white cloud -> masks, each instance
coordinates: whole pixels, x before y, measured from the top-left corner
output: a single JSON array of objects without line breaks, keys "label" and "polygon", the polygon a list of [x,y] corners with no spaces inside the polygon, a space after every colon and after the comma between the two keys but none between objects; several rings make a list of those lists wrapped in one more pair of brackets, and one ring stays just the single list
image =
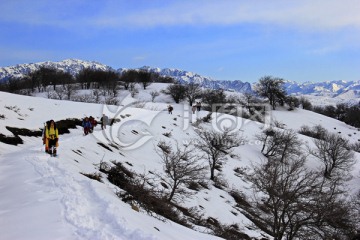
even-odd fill
[{"label": "white cloud", "polygon": [[118,26],[148,27],[174,25],[225,25],[249,23],[271,24],[316,30],[328,30],[349,27],[360,28],[360,3],[356,0],[319,0],[315,1],[311,0],[293,1],[276,0],[270,1],[266,0],[248,1],[235,1],[225,0],[221,1],[209,0],[204,1],[172,1],[170,5],[165,5],[161,7],[142,9],[135,12],[117,12],[116,8],[106,12],[94,19],[95,23],[103,25]]},{"label": "white cloud", "polygon": [[145,56],[135,56],[135,58],[134,56],[132,60],[136,62],[140,62],[145,60],[148,58]]},{"label": "white cloud", "polygon": [[258,0],[254,1],[232,0],[194,0],[164,1],[160,5],[158,0],[156,7],[148,2],[144,4],[139,3],[134,7],[135,2],[113,1],[92,2],[79,0],[77,1],[62,1],[54,6],[54,1],[5,1],[0,4],[0,21],[15,21],[30,24],[59,26],[68,28],[76,26],[95,27],[109,27],[124,28],[187,25],[229,25],[249,23],[278,25],[307,30],[330,30],[349,27],[360,29],[360,4],[358,0],[304,0],[298,1],[276,0]]},{"label": "white cloud", "polygon": [[309,50],[307,53],[313,55],[325,55],[336,52],[341,51],[342,47],[338,45],[334,45],[330,46],[325,46]]}]

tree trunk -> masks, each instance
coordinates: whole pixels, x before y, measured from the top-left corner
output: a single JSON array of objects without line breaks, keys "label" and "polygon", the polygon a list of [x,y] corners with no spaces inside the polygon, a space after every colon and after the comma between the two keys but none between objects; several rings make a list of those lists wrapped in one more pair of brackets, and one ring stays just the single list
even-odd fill
[{"label": "tree trunk", "polygon": [[175,181],[170,194],[168,198],[168,202],[170,202],[172,199],[174,195],[178,185],[179,184]]},{"label": "tree trunk", "polygon": [[210,174],[210,180],[214,180],[215,164],[214,166],[211,166],[210,168],[210,172],[211,176]]}]

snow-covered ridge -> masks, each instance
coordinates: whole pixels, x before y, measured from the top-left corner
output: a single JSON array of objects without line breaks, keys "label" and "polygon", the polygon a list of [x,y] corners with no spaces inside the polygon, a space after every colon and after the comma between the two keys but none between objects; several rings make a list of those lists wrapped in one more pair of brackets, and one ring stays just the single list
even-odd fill
[{"label": "snow-covered ridge", "polygon": [[[43,66],[46,67],[52,67],[69,73],[74,76],[80,71],[85,68],[99,69],[104,70],[113,70],[119,72],[128,70],[124,68],[114,69],[106,65],[97,62],[91,61],[86,61],[74,59],[67,59],[62,61],[56,62],[51,62],[51,61],[35,63],[25,64],[20,64],[13,66],[0,68],[0,82],[11,77],[21,77],[27,74],[32,71],[36,70]],[[193,82],[199,84],[203,87],[211,88],[216,89],[222,88],[222,89],[240,92],[246,92],[251,91],[251,84],[247,82],[243,82],[239,80],[233,81],[223,81],[211,79],[210,77],[205,77],[195,73],[187,71],[175,69],[166,68],[162,69],[158,68],[153,68],[146,66],[137,69],[145,69],[152,72],[156,72],[163,76],[169,76],[174,78],[178,81],[182,83],[186,83]]]},{"label": "snow-covered ridge", "polygon": [[[316,82],[309,82],[299,83],[292,81],[285,81],[285,88],[288,94],[325,96],[329,97],[346,96],[360,97],[360,80],[354,81],[334,80],[336,81]],[[128,70],[124,68],[114,69],[112,67],[93,61],[87,61],[75,59],[66,59],[66,60],[55,62],[48,61],[44,62],[24,64],[19,64],[14,66],[4,67],[0,67],[0,82],[10,77],[20,77],[30,72],[38,69],[42,66],[49,67],[53,67],[75,75],[84,68],[88,68],[106,70],[113,70],[119,72]],[[175,78],[178,82],[185,83],[193,82],[199,84],[203,87],[215,89],[221,88],[226,90],[238,92],[248,92],[252,91],[252,84],[238,80],[217,80],[191,72],[177,69],[167,68],[162,69],[148,66],[144,66],[136,69],[144,69],[152,72],[156,72],[163,76],[167,76]],[[344,94],[350,90],[351,94]]]},{"label": "snow-covered ridge", "polygon": [[[194,83],[198,84],[203,87],[207,88],[216,89],[221,89],[238,92],[251,92],[252,90],[251,84],[247,82],[243,82],[239,80],[232,80],[234,81],[226,80],[215,80],[209,77],[199,75],[199,74],[187,71],[175,69],[166,68],[162,69],[158,68],[153,68],[145,66],[138,69],[143,69],[152,72],[158,73],[163,76],[168,76],[172,77],[181,83]],[[120,72],[126,69],[119,69]]]},{"label": "snow-covered ridge", "polygon": [[93,61],[86,61],[75,59],[66,59],[66,60],[55,62],[50,61],[34,63],[22,64],[14,65],[16,66],[2,67],[0,69],[0,81],[1,81],[10,77],[21,77],[27,74],[32,71],[38,70],[41,67],[50,67],[58,69],[71,74],[76,75],[80,71],[85,68],[99,69],[106,70],[112,69],[112,68],[103,64]]}]

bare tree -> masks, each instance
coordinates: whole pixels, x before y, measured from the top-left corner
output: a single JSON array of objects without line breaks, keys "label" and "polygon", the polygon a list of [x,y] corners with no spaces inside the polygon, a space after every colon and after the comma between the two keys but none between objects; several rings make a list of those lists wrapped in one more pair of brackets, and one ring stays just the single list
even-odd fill
[{"label": "bare tree", "polygon": [[[360,229],[360,192],[359,190],[355,196],[354,195],[352,201],[353,215],[353,219],[358,223],[356,227],[359,229]],[[359,238],[360,236],[360,231],[358,236]]]},{"label": "bare tree", "polygon": [[156,97],[157,97],[161,94],[157,91],[151,91],[150,93],[152,102],[154,102]]},{"label": "bare tree", "polygon": [[287,96],[286,98],[285,96],[285,101],[289,107],[289,109],[287,110],[291,111],[300,106],[300,102],[298,98],[294,96]]},{"label": "bare tree", "polygon": [[215,169],[220,167],[227,159],[227,155],[231,153],[233,148],[239,146],[244,142],[243,138],[239,137],[237,132],[231,132],[228,128],[221,132],[218,132],[214,130],[207,130],[201,129],[196,132],[199,138],[194,145],[205,154],[205,158],[207,158],[210,168],[210,179],[213,180],[215,179]]},{"label": "bare tree", "polygon": [[138,76],[139,81],[142,85],[144,90],[152,83],[154,78],[153,74],[155,74],[156,73],[152,73],[145,70],[140,70],[138,73],[139,78]]},{"label": "bare tree", "polygon": [[71,97],[75,94],[77,93],[76,86],[73,84],[65,84],[63,87],[63,89],[65,93],[68,100],[71,100]]},{"label": "bare tree", "polygon": [[204,176],[204,170],[207,168],[199,162],[198,156],[194,155],[194,149],[186,145],[182,148],[180,148],[177,143],[175,151],[173,150],[170,144],[163,141],[161,141],[157,144],[160,150],[156,150],[160,156],[162,160],[164,172],[165,176],[159,175],[164,182],[170,186],[170,192],[167,198],[169,202],[175,197],[184,197],[190,195],[186,190],[181,188],[181,185],[196,181],[203,180]]},{"label": "bare tree", "polygon": [[[56,87],[54,91],[53,91],[57,99],[62,100],[64,99],[66,95],[65,90],[63,87],[57,87],[57,89]],[[50,93],[49,93],[50,91],[48,90],[48,97]]]},{"label": "bare tree", "polygon": [[341,181],[330,181],[322,177],[320,173],[307,170],[305,166],[306,157],[300,156],[291,156],[285,161],[281,162],[271,158],[267,160],[264,164],[254,167],[254,171],[246,175],[246,179],[251,182],[254,192],[250,202],[251,207],[244,208],[245,215],[259,228],[270,235],[276,240],[287,239],[347,239],[346,237],[354,228],[354,222],[351,218],[350,209],[347,202],[343,198],[344,191]]},{"label": "bare tree", "polygon": [[310,154],[318,158],[324,165],[323,173],[326,178],[330,178],[334,172],[339,174],[348,172],[353,164],[355,163],[354,154],[351,150],[349,145],[349,141],[342,138],[338,135],[331,133],[326,132],[322,139],[314,139],[314,144],[315,142],[316,149],[312,150],[310,148]]},{"label": "bare tree", "polygon": [[4,83],[4,90],[5,90],[11,93],[18,93],[20,89],[24,88],[22,87],[23,83],[20,78],[12,77],[11,77],[2,83],[3,85]]},{"label": "bare tree", "polygon": [[84,68],[77,74],[75,78],[76,78],[76,82],[81,83],[81,88],[84,89],[89,89],[91,85],[91,83],[95,81],[96,70],[89,68]]},{"label": "bare tree", "polygon": [[[251,203],[253,207],[252,209],[247,211],[248,217],[254,222],[256,226],[270,235],[276,240],[281,240],[290,229],[290,224],[294,219],[297,216],[294,207],[295,203],[299,206],[305,204],[300,201],[309,198],[309,188],[315,183],[314,174],[312,173],[305,173],[303,167],[304,163],[304,159],[299,159],[296,161],[289,164],[280,163],[273,159],[269,159],[267,162],[259,166],[255,167],[252,173],[248,174],[246,179],[252,183],[253,189],[257,192],[261,192],[265,195],[261,197],[256,194],[253,195]],[[304,197],[299,199],[300,194]]]},{"label": "bare tree", "polygon": [[202,92],[202,100],[206,105],[203,107],[207,110],[216,112],[221,106],[226,104],[227,100],[226,99],[226,95],[223,89],[207,89]]},{"label": "bare tree", "polygon": [[252,107],[255,101],[254,100],[255,96],[253,94],[249,93],[244,93],[243,98],[244,98],[244,102],[241,101],[241,103],[245,106],[248,111],[250,115],[253,115],[254,114],[254,110],[253,107]]},{"label": "bare tree", "polygon": [[246,177],[253,185],[257,192],[261,192],[265,194],[260,200],[255,193],[253,199],[254,209],[247,212],[257,226],[268,233],[276,239],[328,239],[332,238],[336,239],[340,239],[348,234],[353,228],[353,222],[347,220],[350,216],[350,210],[341,197],[344,193],[342,186],[342,180],[337,178],[330,181],[322,177],[321,173],[307,170],[305,166],[306,159],[301,150],[302,143],[294,132],[289,130],[279,130],[267,129],[257,138],[263,142],[262,153],[268,158],[267,162],[259,167],[254,167],[254,172]]},{"label": "bare tree", "polygon": [[96,103],[100,103],[100,98],[101,94],[99,90],[97,89],[93,89],[92,94],[94,97],[94,102]]},{"label": "bare tree", "polygon": [[268,98],[270,104],[273,108],[274,111],[276,107],[277,102],[281,104],[279,105],[283,105],[285,100],[286,94],[284,87],[284,80],[280,78],[275,78],[271,76],[265,76],[261,78],[260,78],[259,82],[255,87],[255,92],[260,96]]},{"label": "bare tree", "polygon": [[201,96],[201,88],[199,84],[196,84],[192,82],[188,84],[187,83],[185,93],[185,97],[188,101],[190,106],[192,106],[194,101],[199,97]]},{"label": "bare tree", "polygon": [[360,118],[357,116],[360,116],[360,104],[356,105],[355,105],[348,108],[346,114],[344,118],[344,122],[355,127],[360,128]]},{"label": "bare tree", "polygon": [[119,104],[119,100],[115,97],[109,96],[105,96],[105,104],[110,105],[117,105]]},{"label": "bare tree", "polygon": [[124,86],[125,90],[129,90],[128,89],[130,85],[130,84],[136,82],[138,77],[138,72],[135,70],[127,70],[122,73],[119,79],[122,85]]},{"label": "bare tree", "polygon": [[311,102],[305,97],[304,96],[300,97],[299,101],[302,106],[302,108],[308,110],[312,110],[312,106]]},{"label": "bare tree", "polygon": [[184,99],[185,99],[185,94],[186,88],[185,86],[178,83],[169,85],[168,86],[166,89],[162,90],[163,93],[171,96],[176,103],[178,103]]},{"label": "bare tree", "polygon": [[137,88],[136,89],[136,84],[137,83],[134,82],[130,83],[129,87],[129,91],[131,95],[131,97],[135,97],[139,92]]},{"label": "bare tree", "polygon": [[301,141],[297,137],[296,133],[291,130],[285,130],[265,129],[261,134],[256,136],[258,140],[260,140],[263,144],[261,151],[265,157],[270,157],[275,158],[283,162],[287,156],[291,154],[298,155],[300,153]]}]

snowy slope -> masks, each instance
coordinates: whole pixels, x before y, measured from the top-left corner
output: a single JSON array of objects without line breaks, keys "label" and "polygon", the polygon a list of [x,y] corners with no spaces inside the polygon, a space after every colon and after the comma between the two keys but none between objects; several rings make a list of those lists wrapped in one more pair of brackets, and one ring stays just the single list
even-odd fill
[{"label": "snowy slope", "polygon": [[[61,136],[59,150],[60,154],[58,158],[52,158],[44,153],[40,138],[30,137],[22,137],[25,141],[24,145],[13,146],[0,143],[0,189],[1,193],[0,210],[0,239],[180,239],[217,239],[216,237],[205,235],[174,223],[158,221],[144,213],[139,213],[131,209],[129,205],[122,202],[115,194],[115,187],[108,182],[100,183],[89,179],[79,173],[92,173],[97,171],[94,165],[102,161],[119,160],[119,153],[112,153],[99,146],[94,135],[102,133],[100,129],[93,135],[83,137],[82,130],[74,130],[69,134]],[[69,117],[81,117],[85,114],[93,113],[94,117],[101,113],[101,105],[46,100],[39,98],[24,97],[1,93],[0,107],[6,119],[0,121],[0,132],[7,135],[9,134],[4,126],[23,127],[31,129],[37,129],[41,127],[43,122],[51,117],[55,120],[63,119]],[[140,118],[144,113],[139,113],[139,109],[135,109],[129,112]],[[21,110],[16,113],[5,107],[16,106]],[[133,162],[131,155],[125,160]],[[80,156],[76,151],[85,153]],[[29,106],[33,106],[33,110],[28,110]]]},{"label": "snowy slope", "polygon": [[[115,194],[119,189],[103,178],[104,183],[91,180],[79,173],[97,173],[100,161],[110,162],[115,160],[123,163],[132,170],[139,173],[163,172],[159,156],[156,152],[156,145],[161,139],[173,143],[189,142],[195,136],[194,129],[191,124],[198,118],[207,115],[203,110],[192,116],[187,105],[172,103],[168,96],[159,96],[155,103],[147,102],[140,107],[131,97],[123,96],[121,106],[112,106],[52,100],[41,98],[21,96],[0,92],[0,105],[1,113],[4,117],[0,119],[0,133],[7,135],[13,134],[5,126],[39,130],[45,121],[51,118],[56,121],[68,118],[81,118],[92,115],[98,120],[104,112],[111,118],[119,118],[119,122],[103,131],[98,126],[93,134],[83,137],[81,128],[70,130],[70,134],[60,135],[59,157],[53,158],[45,154],[40,137],[22,137],[24,144],[12,146],[0,142],[0,239],[165,239],[220,239],[202,232],[210,230],[194,226],[200,231],[191,230],[170,221],[162,222],[148,215],[144,211],[136,212],[127,204],[121,201]],[[233,156],[228,156],[228,160],[221,173],[228,183],[229,188],[248,194],[252,192],[248,184],[234,174],[234,168],[239,167],[247,168],[262,161],[261,147],[255,137],[265,126],[261,123],[226,115],[213,115],[213,120],[208,127],[221,128],[221,124],[235,124],[240,134],[247,139],[247,143],[235,149]],[[212,217],[225,224],[237,224],[241,230],[250,236],[259,237],[261,233],[246,227],[251,223],[235,206],[235,200],[226,192],[210,185],[210,188],[195,192],[192,198],[185,201],[180,205],[200,209],[205,218]],[[282,122],[286,128],[298,130],[302,125],[312,126],[320,123],[331,132],[338,131],[352,142],[356,142],[360,137],[359,131],[343,123],[309,111],[299,109],[291,112],[281,109],[271,112],[271,119]],[[360,163],[351,170],[354,177],[349,183],[350,192],[353,193],[360,189]],[[143,101],[150,101],[149,91],[166,87],[162,84],[153,84],[145,91],[141,92],[137,98]],[[114,143],[121,147],[117,149],[112,147],[110,152],[97,143]],[[165,110],[168,103],[173,104],[174,113],[170,116]],[[300,139],[311,144],[311,138],[299,135]],[[309,167],[317,167],[310,159]],[[171,132],[170,138],[163,135]],[[360,156],[356,154],[359,163]]]}]

